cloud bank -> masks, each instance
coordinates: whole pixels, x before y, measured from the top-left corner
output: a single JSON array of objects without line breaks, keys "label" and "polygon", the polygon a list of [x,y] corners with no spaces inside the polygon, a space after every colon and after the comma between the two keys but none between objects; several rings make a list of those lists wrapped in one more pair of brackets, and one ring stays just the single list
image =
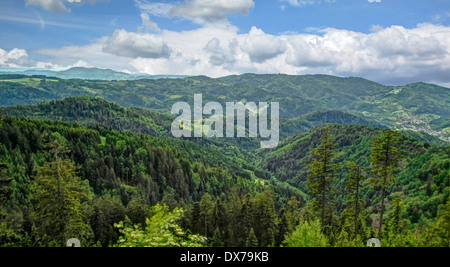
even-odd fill
[{"label": "cloud bank", "polygon": [[[239,33],[239,29],[231,25],[214,26],[207,25],[195,30],[180,32],[163,30],[157,33],[142,33],[117,30],[110,36],[104,36],[85,46],[69,46],[58,49],[41,49],[34,52],[46,57],[49,63],[58,66],[72,65],[81,60],[89,65],[154,74],[204,75],[214,77],[251,72],[258,73],[272,73],[301,74],[322,73],[341,76],[360,76],[387,84],[398,84],[417,81],[434,82],[440,84],[450,84],[450,27],[430,24],[421,24],[411,30],[400,26],[393,26],[386,28],[380,28],[369,34],[332,28],[327,28],[316,34],[271,35],[256,27],[252,27],[248,33]],[[8,51],[0,50],[0,66],[29,66],[37,63],[29,61],[27,51],[18,49]]]},{"label": "cloud bank", "polygon": [[[45,66],[51,68],[58,68],[63,66],[86,65],[123,71],[153,74],[202,75],[213,77],[246,73],[281,73],[297,75],[318,73],[342,76],[359,76],[386,84],[402,84],[420,81],[429,82],[450,86],[450,27],[428,23],[419,24],[411,29],[395,25],[385,28],[373,24],[370,34],[335,28],[318,29],[304,33],[269,34],[254,25],[248,32],[242,32],[226,20],[229,14],[239,14],[246,15],[255,4],[252,0],[186,0],[182,2],[170,3],[155,2],[144,0],[135,0],[135,5],[139,9],[142,23],[135,32],[119,29],[115,30],[110,36],[103,36],[85,45],[72,45],[54,49],[45,48],[33,50],[33,55],[38,55],[41,61],[34,61],[29,58],[28,52],[22,49],[0,50],[0,67],[28,67]],[[201,25],[197,29],[182,31],[172,31],[160,29],[158,25],[152,21],[152,17],[158,17],[187,19]],[[68,12],[63,0],[27,0],[27,5],[34,5],[53,12]],[[333,2],[333,0],[279,0],[295,6]],[[83,0],[81,4],[88,2],[93,3],[100,0]],[[369,0],[369,2],[381,2],[376,0]]]}]

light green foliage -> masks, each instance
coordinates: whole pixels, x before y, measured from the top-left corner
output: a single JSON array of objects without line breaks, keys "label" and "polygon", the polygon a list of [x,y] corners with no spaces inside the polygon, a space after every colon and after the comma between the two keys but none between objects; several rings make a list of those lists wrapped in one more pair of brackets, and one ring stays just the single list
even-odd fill
[{"label": "light green foliage", "polygon": [[328,246],[328,242],[326,237],[322,233],[320,225],[320,221],[317,220],[309,222],[307,221],[303,221],[298,224],[292,234],[289,235],[284,242],[284,247],[324,247]]},{"label": "light green foliage", "polygon": [[136,225],[133,227],[125,227],[123,222],[115,225],[119,230],[122,235],[115,246],[120,247],[202,247],[206,245],[206,238],[199,235],[194,235],[186,233],[179,225],[179,221],[183,215],[183,210],[178,208],[177,208],[170,212],[166,206],[156,205],[152,210],[153,216],[146,219],[146,225],[145,229],[141,229],[141,227]]}]

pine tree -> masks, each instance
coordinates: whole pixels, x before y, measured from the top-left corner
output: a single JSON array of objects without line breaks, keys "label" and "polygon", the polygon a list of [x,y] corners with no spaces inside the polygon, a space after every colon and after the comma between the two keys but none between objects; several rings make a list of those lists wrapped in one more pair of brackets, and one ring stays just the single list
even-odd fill
[{"label": "pine tree", "polygon": [[391,220],[390,224],[389,235],[389,243],[393,243],[397,236],[400,232],[401,220],[401,200],[398,198],[393,201],[393,211]]},{"label": "pine tree", "polygon": [[286,212],[285,209],[282,209],[279,215],[278,220],[278,231],[275,240],[275,246],[278,247],[281,245],[287,235],[289,234],[290,230],[289,220]]},{"label": "pine tree", "polygon": [[348,201],[347,202],[348,205],[353,205],[354,209],[354,238],[355,246],[358,238],[358,219],[360,212],[363,208],[363,203],[360,197],[360,190],[362,186],[362,182],[365,177],[362,173],[361,167],[357,165],[353,162],[349,162],[347,165],[349,172],[347,176],[348,180],[345,187],[349,192],[347,196]]},{"label": "pine tree", "polygon": [[299,213],[298,209],[300,204],[300,201],[297,200],[295,196],[292,196],[288,203],[289,208],[287,214],[289,221],[290,230],[291,230],[295,227],[297,223],[296,223],[299,217]]},{"label": "pine tree", "polygon": [[254,232],[253,228],[251,228],[249,234],[249,235],[246,241],[245,246],[246,247],[258,247],[258,240]]},{"label": "pine tree", "polygon": [[251,196],[247,193],[242,200],[242,207],[240,212],[239,221],[240,223],[237,231],[238,235],[238,242],[239,246],[241,246],[245,245],[247,239],[252,228],[253,216],[251,211],[252,209],[252,205]]},{"label": "pine tree", "polygon": [[[337,240],[335,242],[335,246],[340,247],[348,247],[352,246],[351,239],[351,228],[354,227],[353,222],[351,222],[346,214],[342,214],[342,221],[340,226],[341,230],[337,236]],[[356,241],[355,239],[354,245],[356,246]]]},{"label": "pine tree", "polygon": [[221,230],[217,227],[214,232],[214,234],[210,242],[213,247],[223,247],[224,245],[223,239],[222,237]]},{"label": "pine tree", "polygon": [[228,224],[228,229],[229,237],[228,244],[233,247],[239,245],[239,232],[242,225],[241,224],[242,219],[240,215],[242,207],[242,203],[240,198],[236,187],[232,187],[229,202],[227,206]]},{"label": "pine tree", "polygon": [[265,191],[255,197],[253,202],[252,213],[252,227],[257,238],[259,242],[259,246],[264,247],[273,245],[275,240],[276,230],[276,218],[275,209],[272,191]]},{"label": "pine tree", "polygon": [[202,198],[199,205],[200,207],[200,219],[201,231],[200,233],[204,235],[206,237],[212,237],[214,229],[212,226],[212,212],[214,207],[214,203],[210,194],[206,193]]},{"label": "pine tree", "polygon": [[383,217],[385,209],[385,198],[387,197],[388,187],[394,183],[395,179],[392,174],[394,170],[401,158],[401,152],[399,149],[399,140],[400,136],[397,131],[383,130],[383,137],[377,136],[372,143],[371,158],[371,163],[372,173],[376,176],[371,178],[367,181],[373,188],[381,191],[381,201],[380,216],[378,228],[378,239],[381,240],[383,223]]},{"label": "pine tree", "polygon": [[211,216],[212,221],[211,222],[213,229],[219,229],[221,233],[223,232],[226,224],[225,218],[226,220],[226,212],[225,207],[220,198],[221,197],[217,197]]},{"label": "pine tree", "polygon": [[35,204],[35,209],[32,215],[33,221],[36,225],[36,235],[38,244],[44,246],[66,246],[66,241],[71,238],[76,238],[86,244],[92,236],[92,231],[89,225],[85,223],[81,200],[87,196],[87,185],[76,175],[77,169],[72,161],[61,157],[69,151],[60,135],[57,134],[53,136],[54,140],[48,144],[50,153],[53,158],[51,162],[47,162],[41,167],[37,167],[35,171],[37,172],[35,179],[36,186],[31,198]]},{"label": "pine tree", "polygon": [[333,141],[330,135],[328,127],[323,130],[319,144],[313,151],[313,160],[308,169],[307,186],[313,198],[312,204],[313,210],[320,213],[321,226],[323,230],[327,227],[329,228],[331,224],[332,208],[334,201],[334,196],[335,190],[332,186],[336,172],[337,165],[332,163],[335,155]]}]

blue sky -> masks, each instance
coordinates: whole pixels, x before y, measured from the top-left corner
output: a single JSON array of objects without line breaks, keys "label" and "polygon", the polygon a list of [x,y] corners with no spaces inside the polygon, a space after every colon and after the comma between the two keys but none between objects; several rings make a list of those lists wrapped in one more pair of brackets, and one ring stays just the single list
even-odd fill
[{"label": "blue sky", "polygon": [[450,2],[446,0],[212,0],[187,0],[181,1],[155,0],[0,0],[0,67],[34,67],[60,69],[77,66],[108,68],[121,71],[160,74],[206,75],[214,77],[251,72],[263,73],[312,74],[318,73],[345,76],[359,76],[386,84],[401,84],[420,81],[437,83],[446,86],[450,85]]}]

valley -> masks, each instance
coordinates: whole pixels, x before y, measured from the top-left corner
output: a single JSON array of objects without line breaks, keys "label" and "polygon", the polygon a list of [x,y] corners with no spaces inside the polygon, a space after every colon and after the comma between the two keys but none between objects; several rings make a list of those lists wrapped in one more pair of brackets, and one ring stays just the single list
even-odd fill
[{"label": "valley", "polygon": [[[382,240],[382,246],[445,246],[446,212],[450,191],[450,157],[448,133],[450,110],[450,89],[434,85],[418,83],[399,87],[384,86],[361,78],[344,78],[322,75],[298,76],[249,74],[212,79],[204,76],[172,79],[168,78],[114,81],[83,79],[65,79],[16,75],[0,75],[0,198],[0,246],[59,246],[66,237],[62,228],[51,229],[48,219],[59,221],[58,213],[46,213],[41,202],[71,218],[70,230],[87,246],[220,246],[243,247],[291,246],[298,241],[297,232],[306,230],[322,236],[313,244],[331,246],[364,246],[366,241],[377,234],[381,205],[385,203],[386,209]],[[171,105],[180,101],[193,103],[195,93],[203,94],[204,101],[231,102],[280,102],[280,144],[274,149],[260,149],[260,138],[174,138],[170,127],[175,117],[170,114]],[[330,208],[323,210],[322,227],[312,181],[314,154],[325,142],[329,142],[333,173],[330,183]],[[389,168],[393,182],[385,186],[387,193],[383,202],[379,192],[380,186],[373,186],[367,181],[377,178],[374,168],[374,153],[377,142],[394,130],[400,135],[391,144],[399,153],[398,164]],[[350,161],[359,167],[365,179],[358,190],[359,200],[354,200],[347,184],[351,176],[348,167]],[[64,173],[64,195],[71,204],[57,202],[56,177]],[[354,219],[354,201],[361,202],[359,213]],[[359,231],[354,239],[353,219],[357,221]]]}]

